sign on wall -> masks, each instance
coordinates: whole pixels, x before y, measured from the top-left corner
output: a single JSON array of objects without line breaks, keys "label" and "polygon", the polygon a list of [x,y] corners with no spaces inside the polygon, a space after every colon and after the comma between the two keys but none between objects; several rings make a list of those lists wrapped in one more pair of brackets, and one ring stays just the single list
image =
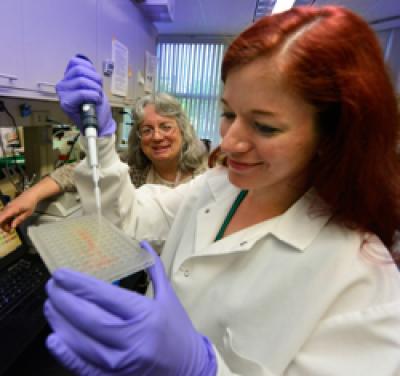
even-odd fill
[{"label": "sign on wall", "polygon": [[111,94],[119,96],[126,97],[128,93],[128,48],[123,44],[117,40],[113,38],[112,45],[112,60],[114,64],[114,69],[111,82]]}]

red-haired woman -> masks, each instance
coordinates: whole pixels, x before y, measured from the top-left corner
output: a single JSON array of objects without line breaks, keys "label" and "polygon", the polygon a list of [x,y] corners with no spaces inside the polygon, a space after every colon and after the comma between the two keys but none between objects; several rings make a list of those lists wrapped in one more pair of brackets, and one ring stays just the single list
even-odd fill
[{"label": "red-haired woman", "polygon": [[[80,374],[151,375],[374,375],[400,375],[400,277],[390,252],[400,220],[398,144],[398,118],[395,93],[385,69],[383,57],[374,33],[361,18],[341,7],[298,7],[283,13],[263,18],[237,37],[228,49],[222,65],[223,84],[220,150],[226,163],[173,190],[164,187],[146,186],[136,189],[129,183],[128,169],[117,157],[111,135],[98,140],[104,192],[103,214],[137,239],[165,240],[161,261],[155,256],[155,265],[149,269],[154,296],[140,296],[82,274],[66,270],[56,272],[48,286],[49,299],[45,311],[54,332],[48,339],[48,347],[64,365]],[[103,93],[93,67],[82,61],[74,60],[59,87],[60,102],[68,114],[76,115],[81,99],[97,101],[100,115],[106,112],[101,100]],[[85,209],[93,208],[92,188],[87,165],[83,162],[78,169],[78,184]],[[102,128],[106,128],[107,118],[98,117]],[[150,245],[144,242],[142,246],[152,253]]]}]

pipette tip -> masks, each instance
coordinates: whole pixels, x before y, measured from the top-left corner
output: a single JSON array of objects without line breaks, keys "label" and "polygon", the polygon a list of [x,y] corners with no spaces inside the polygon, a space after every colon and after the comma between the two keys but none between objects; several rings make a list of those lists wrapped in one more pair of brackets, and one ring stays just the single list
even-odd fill
[{"label": "pipette tip", "polygon": [[95,198],[96,202],[97,214],[100,215],[101,213],[101,203],[100,194],[100,190],[98,186],[96,186],[94,192],[95,190]]}]

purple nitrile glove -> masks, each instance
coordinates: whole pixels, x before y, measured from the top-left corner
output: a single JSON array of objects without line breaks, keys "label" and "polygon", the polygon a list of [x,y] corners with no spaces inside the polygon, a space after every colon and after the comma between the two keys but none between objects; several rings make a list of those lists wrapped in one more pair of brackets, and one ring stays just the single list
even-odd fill
[{"label": "purple nitrile glove", "polygon": [[214,350],[207,337],[203,336],[195,330],[187,314],[175,294],[168,280],[160,259],[148,243],[142,241],[141,246],[154,256],[155,263],[149,270],[154,289],[154,299],[129,291],[80,273],[65,269],[57,270],[47,285],[48,300],[45,305],[45,314],[54,332],[47,338],[47,346],[51,353],[65,366],[78,375],[97,376],[103,375],[124,376],[215,376],[217,368]]},{"label": "purple nitrile glove", "polygon": [[68,64],[63,79],[57,83],[56,90],[60,100],[60,105],[63,110],[78,127],[83,132],[80,116],[80,107],[82,103],[95,103],[98,123],[98,136],[106,136],[115,133],[116,128],[116,124],[112,117],[111,109],[106,96],[103,91],[102,86],[102,80],[100,76],[96,71],[92,63],[87,59],[80,57],[73,57]]}]

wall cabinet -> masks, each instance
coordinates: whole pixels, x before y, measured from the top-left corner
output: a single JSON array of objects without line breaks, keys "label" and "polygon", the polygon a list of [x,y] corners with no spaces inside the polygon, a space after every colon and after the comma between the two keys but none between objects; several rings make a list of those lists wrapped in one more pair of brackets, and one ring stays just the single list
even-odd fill
[{"label": "wall cabinet", "polygon": [[95,62],[97,57],[96,52],[96,0],[34,0],[23,0],[22,14],[23,12],[24,44],[25,80],[25,88],[33,91],[42,96],[55,95],[55,85],[62,77],[69,59],[78,52],[86,55]]},{"label": "wall cabinet", "polygon": [[57,100],[55,85],[62,77],[69,59],[77,53],[82,53],[90,58],[100,73],[102,69],[102,61],[111,59],[112,38],[116,38],[128,47],[131,72],[129,79],[129,89],[126,97],[111,96],[110,89],[111,79],[104,77],[105,88],[112,104],[122,106],[132,102],[137,89],[136,79],[138,70],[143,70],[145,49],[154,53],[156,42],[156,31],[130,0],[1,0],[0,5],[0,32],[2,36],[0,47],[0,96],[49,100]]},{"label": "wall cabinet", "polygon": [[23,52],[23,31],[21,23],[22,11],[22,0],[2,0],[0,3],[0,35],[2,36],[2,40],[0,44],[0,95],[6,95],[16,90],[16,88],[24,87],[24,75]]}]

